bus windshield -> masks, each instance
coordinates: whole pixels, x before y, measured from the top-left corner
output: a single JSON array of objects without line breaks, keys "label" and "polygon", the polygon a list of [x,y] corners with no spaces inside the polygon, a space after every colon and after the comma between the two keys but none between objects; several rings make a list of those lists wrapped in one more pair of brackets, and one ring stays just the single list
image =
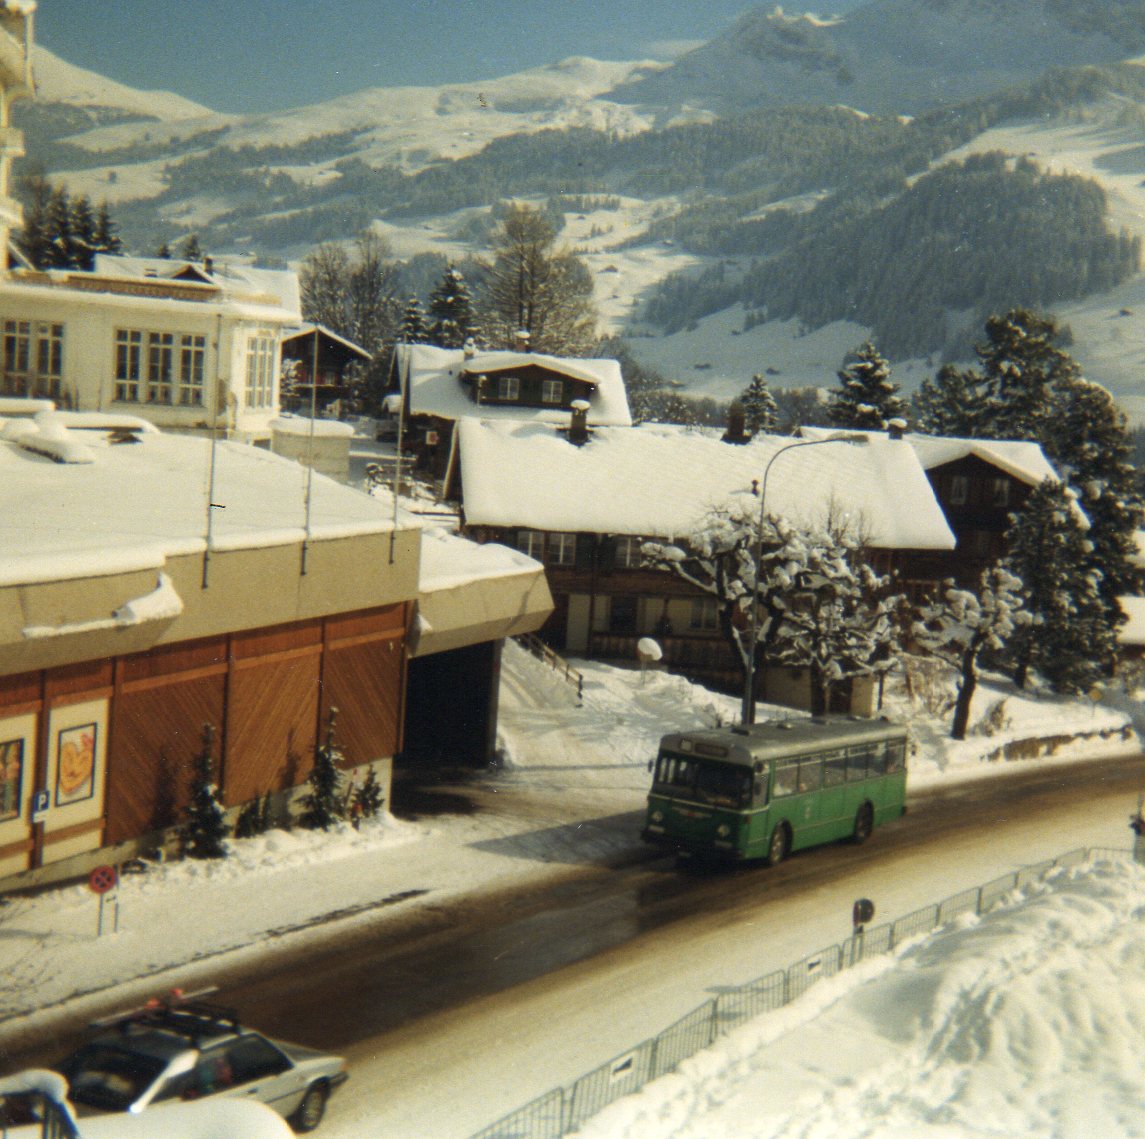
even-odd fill
[{"label": "bus windshield", "polygon": [[752,781],[750,771],[738,766],[690,757],[662,754],[657,761],[655,780],[656,790],[676,797],[687,798],[710,805],[731,808],[744,808],[751,804]]}]

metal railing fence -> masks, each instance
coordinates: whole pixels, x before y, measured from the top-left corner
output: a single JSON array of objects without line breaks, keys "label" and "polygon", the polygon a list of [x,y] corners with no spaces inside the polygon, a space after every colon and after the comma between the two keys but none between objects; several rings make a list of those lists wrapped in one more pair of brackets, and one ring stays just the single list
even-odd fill
[{"label": "metal railing fence", "polygon": [[645,1084],[674,1070],[680,1062],[712,1045],[717,1039],[757,1015],[782,1008],[821,981],[872,956],[892,952],[907,939],[934,931],[964,913],[984,914],[1013,892],[1045,879],[1053,870],[1073,868],[1087,861],[1128,858],[1129,850],[1095,847],[1077,849],[1054,859],[1027,866],[885,924],[864,931],[810,955],[788,967],[720,993],[662,1031],[567,1085],[550,1091],[475,1134],[471,1139],[561,1139],[618,1098],[640,1090]]}]

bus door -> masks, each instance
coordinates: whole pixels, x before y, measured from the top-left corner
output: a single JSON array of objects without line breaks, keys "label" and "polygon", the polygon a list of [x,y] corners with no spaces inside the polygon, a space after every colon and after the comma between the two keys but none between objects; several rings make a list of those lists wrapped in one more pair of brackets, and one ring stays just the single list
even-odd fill
[{"label": "bus door", "polygon": [[847,786],[846,749],[838,748],[823,753],[823,789],[821,793],[821,817],[824,824],[824,841],[831,841],[837,834],[838,828],[845,824],[848,831],[851,825],[847,804]]},{"label": "bus door", "polygon": [[818,842],[822,823],[820,797],[822,782],[822,758],[818,755],[776,761],[773,780],[773,824],[784,818],[792,830],[792,850]]}]

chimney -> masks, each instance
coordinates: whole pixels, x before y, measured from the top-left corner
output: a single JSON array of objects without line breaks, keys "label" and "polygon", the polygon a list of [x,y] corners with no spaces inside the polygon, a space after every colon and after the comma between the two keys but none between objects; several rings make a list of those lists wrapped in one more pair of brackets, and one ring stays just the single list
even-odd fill
[{"label": "chimney", "polygon": [[526,329],[518,329],[514,335],[514,346],[516,351],[526,353],[530,351],[530,332]]},{"label": "chimney", "polygon": [[209,275],[213,275],[213,259],[209,256],[205,256],[203,260],[203,267],[206,274]]},{"label": "chimney", "polygon": [[476,354],[477,348],[473,338],[469,336],[464,343],[463,348],[463,355],[466,360],[472,359]]},{"label": "chimney", "polygon": [[572,414],[568,437],[570,442],[577,446],[581,446],[588,441],[587,416],[590,406],[589,401],[578,399],[571,402]]},{"label": "chimney", "polygon": [[904,419],[896,417],[888,421],[888,438],[891,440],[903,440],[905,431],[907,425]]}]

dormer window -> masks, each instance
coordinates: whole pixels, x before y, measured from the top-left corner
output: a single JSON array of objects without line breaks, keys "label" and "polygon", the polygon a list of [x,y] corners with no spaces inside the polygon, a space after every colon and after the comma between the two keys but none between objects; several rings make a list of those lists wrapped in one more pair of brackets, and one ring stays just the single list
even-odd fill
[{"label": "dormer window", "polygon": [[518,400],[520,395],[520,381],[517,376],[509,375],[499,376],[498,385],[498,399],[506,402]]},{"label": "dormer window", "polygon": [[564,396],[564,385],[562,381],[554,379],[545,379],[542,384],[542,402],[546,404],[562,404]]}]

